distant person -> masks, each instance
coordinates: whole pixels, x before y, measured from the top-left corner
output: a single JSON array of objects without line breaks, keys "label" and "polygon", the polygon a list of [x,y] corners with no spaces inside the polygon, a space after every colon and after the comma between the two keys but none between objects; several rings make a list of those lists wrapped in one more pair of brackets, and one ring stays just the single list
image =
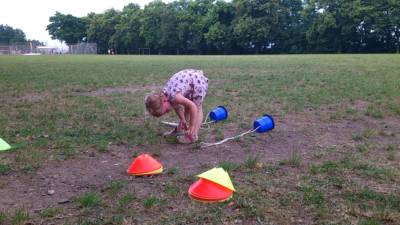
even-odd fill
[{"label": "distant person", "polygon": [[111,53],[111,49],[109,47],[107,51],[108,53],[109,56]]},{"label": "distant person", "polygon": [[174,74],[166,83],[161,92],[150,95],[145,100],[145,105],[148,112],[155,117],[159,117],[169,112],[173,108],[179,119],[179,125],[175,128],[173,132],[170,132],[171,135],[176,135],[178,143],[187,144],[192,143],[198,140],[198,132],[202,123],[203,117],[203,113],[202,104],[206,95],[208,87],[208,78],[205,77],[202,70],[189,69],[185,69]]}]

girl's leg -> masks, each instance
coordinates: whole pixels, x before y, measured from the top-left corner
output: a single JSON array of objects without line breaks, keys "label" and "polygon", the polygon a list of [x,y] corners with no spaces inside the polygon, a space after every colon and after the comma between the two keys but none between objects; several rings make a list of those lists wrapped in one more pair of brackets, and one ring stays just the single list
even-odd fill
[{"label": "girl's leg", "polygon": [[188,125],[190,124],[190,114],[189,110],[184,109],[186,110],[184,110],[185,119]]},{"label": "girl's leg", "polygon": [[198,112],[197,115],[198,115],[196,119],[196,131],[194,135],[195,138],[199,137],[198,136],[198,132],[202,124],[203,118],[203,113],[202,104],[199,104],[201,105],[197,107]]}]

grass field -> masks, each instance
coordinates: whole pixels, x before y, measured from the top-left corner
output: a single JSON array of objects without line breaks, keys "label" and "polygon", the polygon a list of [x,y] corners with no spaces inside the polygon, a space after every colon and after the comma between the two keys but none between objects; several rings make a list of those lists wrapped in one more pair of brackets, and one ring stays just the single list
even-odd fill
[{"label": "grass field", "polygon": [[[0,56],[0,136],[15,148],[11,151],[0,153],[0,224],[141,224],[400,224],[400,55],[276,55],[267,56]],[[199,149],[197,145],[178,145],[168,142],[157,134],[168,129],[159,124],[160,120],[144,116],[143,98],[149,92],[159,90],[172,73],[185,68],[201,68],[210,80],[208,93],[204,105],[205,113],[217,105],[225,105],[230,111],[229,119],[202,131],[200,141],[215,141],[249,130],[253,120],[267,112],[276,119],[276,129],[268,133],[245,137],[218,147]],[[237,191],[233,199],[226,203],[209,205],[190,201],[187,192],[188,188],[196,179],[195,175],[219,165],[228,170]],[[142,152],[153,154],[165,167],[165,172],[158,176],[142,178],[128,177],[125,172],[132,158]],[[175,120],[172,114],[164,120]]]}]

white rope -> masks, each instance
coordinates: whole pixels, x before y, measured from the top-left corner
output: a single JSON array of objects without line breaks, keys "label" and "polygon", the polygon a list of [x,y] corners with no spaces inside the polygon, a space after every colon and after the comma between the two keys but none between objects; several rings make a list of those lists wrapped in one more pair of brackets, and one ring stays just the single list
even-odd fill
[{"label": "white rope", "polygon": [[[210,126],[209,125],[213,123],[215,123],[215,121],[211,120],[209,120],[209,115],[208,113],[203,123],[202,122],[202,126],[205,125],[207,125],[207,128],[210,129]],[[162,124],[172,127],[178,127],[179,124],[175,122],[161,121]]]},{"label": "white rope", "polygon": [[209,119],[209,112],[206,116],[206,117],[203,123],[201,124],[203,125],[207,125],[207,129],[210,129],[210,124],[216,122],[212,120],[208,121]]},{"label": "white rope", "polygon": [[255,132],[259,127],[258,127],[254,129],[251,129],[241,134],[234,136],[235,137],[226,138],[218,142],[212,143],[206,143],[202,142],[200,147],[203,148],[204,148],[208,147],[222,144],[230,140],[232,140],[243,136],[247,134]]},{"label": "white rope", "polygon": [[[178,127],[178,123],[173,122],[161,121],[162,124],[172,127]],[[208,125],[208,127],[207,128],[201,127],[201,129],[210,129],[209,123],[210,124],[215,123],[215,121],[208,121],[210,122],[205,122],[201,125],[203,126],[204,125]]]},{"label": "white rope", "polygon": [[173,122],[161,121],[162,124],[173,127],[177,127],[178,125],[178,123]]}]

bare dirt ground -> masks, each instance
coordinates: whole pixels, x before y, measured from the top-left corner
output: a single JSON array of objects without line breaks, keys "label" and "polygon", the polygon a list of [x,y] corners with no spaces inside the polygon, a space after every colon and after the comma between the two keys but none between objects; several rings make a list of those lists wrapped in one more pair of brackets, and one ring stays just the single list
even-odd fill
[{"label": "bare dirt ground", "polygon": [[[98,89],[91,91],[82,90],[74,88],[71,93],[71,95],[80,95],[96,97],[101,96],[105,96],[115,94],[131,94],[140,91],[154,91],[161,90],[162,86],[154,84],[148,84],[146,85],[131,85],[115,87],[107,87]],[[6,100],[9,101],[21,101],[32,102],[32,103],[41,101],[48,97],[52,95],[51,93],[47,92],[43,92],[41,93],[33,93],[27,94],[20,96],[14,96]]]},{"label": "bare dirt ground", "polygon": [[100,96],[114,94],[119,94],[134,93],[138,91],[156,91],[161,89],[161,86],[159,85],[151,84],[153,85],[148,84],[150,85],[137,86],[139,85],[134,85],[119,87],[115,87],[103,88],[86,93],[84,93],[84,95],[95,96]]}]

